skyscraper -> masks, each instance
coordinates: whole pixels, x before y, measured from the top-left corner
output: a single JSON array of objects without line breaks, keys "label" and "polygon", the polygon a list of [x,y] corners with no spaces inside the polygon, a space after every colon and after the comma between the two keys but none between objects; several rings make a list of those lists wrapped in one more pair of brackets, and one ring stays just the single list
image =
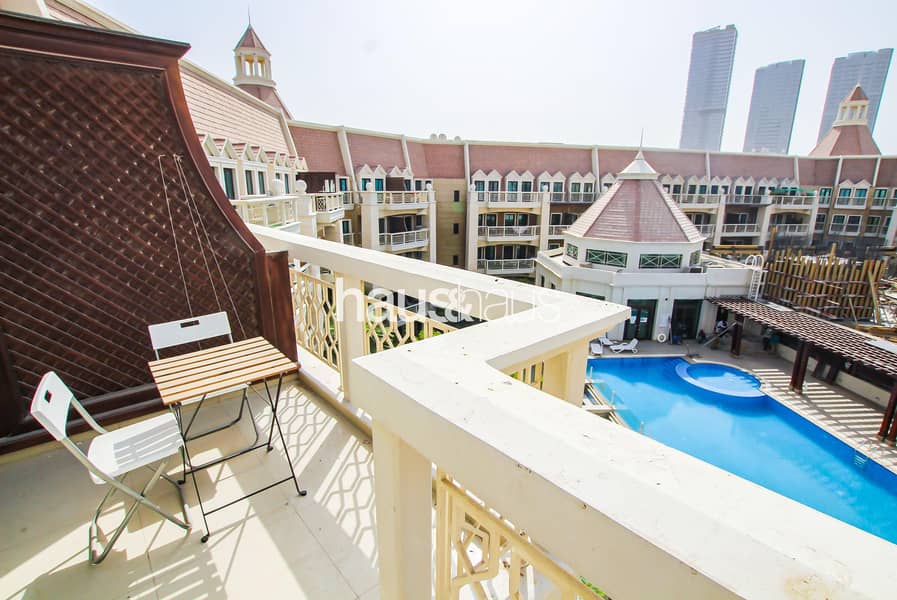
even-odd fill
[{"label": "skyscraper", "polygon": [[805,64],[804,59],[769,64],[756,70],[743,149],[746,152],[763,152],[788,153],[799,93]]},{"label": "skyscraper", "polygon": [[832,66],[817,142],[821,140],[831,127],[835,119],[839,104],[851,91],[855,85],[861,85],[869,98],[868,125],[870,132],[874,130],[878,110],[894,49],[882,49],[877,51],[857,52],[836,58]]},{"label": "skyscraper", "polygon": [[691,56],[684,113],[679,148],[684,149],[694,149],[718,151],[720,148],[727,106],[737,37],[737,31],[734,25],[728,25],[724,29],[717,27],[704,31],[696,32],[693,36]]}]

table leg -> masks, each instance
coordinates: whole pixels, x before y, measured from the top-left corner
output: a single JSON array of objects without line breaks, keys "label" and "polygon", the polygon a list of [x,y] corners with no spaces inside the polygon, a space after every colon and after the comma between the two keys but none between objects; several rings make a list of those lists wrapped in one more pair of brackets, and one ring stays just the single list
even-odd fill
[{"label": "table leg", "polygon": [[272,410],[272,422],[269,429],[268,449],[269,453],[273,448],[271,444],[274,427],[276,426],[285,454],[286,461],[290,470],[290,476],[293,482],[298,495],[301,497],[306,495],[307,491],[300,488],[299,484],[294,472],[288,448],[280,425],[277,411],[282,387],[283,374],[279,374],[276,393],[272,400],[270,389],[266,379],[265,384],[266,394]]},{"label": "table leg", "polygon": [[[202,544],[208,541],[210,534],[205,511],[203,507],[201,497],[196,479],[196,474],[191,461],[183,428],[183,424],[180,403],[172,404],[172,409],[181,432],[183,445],[182,449],[183,471],[185,480],[189,465],[189,469],[204,525],[205,533],[201,539]],[[183,485],[184,481],[179,482]]]}]

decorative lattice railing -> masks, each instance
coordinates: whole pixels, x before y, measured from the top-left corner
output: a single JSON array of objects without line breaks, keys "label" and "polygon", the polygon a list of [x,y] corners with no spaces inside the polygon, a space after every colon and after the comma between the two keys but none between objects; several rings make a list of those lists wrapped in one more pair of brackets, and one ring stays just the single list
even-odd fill
[{"label": "decorative lattice railing", "polygon": [[371,354],[453,331],[455,327],[420,314],[374,298],[365,297],[365,313],[366,317],[365,334],[367,341],[365,348],[366,352]]},{"label": "decorative lattice railing", "polygon": [[341,372],[338,327],[336,316],[336,290],[333,284],[293,268],[291,272],[294,319],[297,344],[336,370]]}]

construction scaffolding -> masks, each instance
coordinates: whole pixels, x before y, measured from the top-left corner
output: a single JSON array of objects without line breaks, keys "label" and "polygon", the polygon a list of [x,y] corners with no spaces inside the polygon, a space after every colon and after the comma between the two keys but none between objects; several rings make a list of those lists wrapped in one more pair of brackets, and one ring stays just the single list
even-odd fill
[{"label": "construction scaffolding", "polygon": [[805,255],[799,250],[788,248],[771,252],[767,257],[764,296],[767,300],[824,318],[843,320],[855,323],[862,321],[881,323],[878,289],[880,280],[885,276],[887,265],[885,260],[863,260],[837,257],[834,243],[829,254],[820,256]]}]

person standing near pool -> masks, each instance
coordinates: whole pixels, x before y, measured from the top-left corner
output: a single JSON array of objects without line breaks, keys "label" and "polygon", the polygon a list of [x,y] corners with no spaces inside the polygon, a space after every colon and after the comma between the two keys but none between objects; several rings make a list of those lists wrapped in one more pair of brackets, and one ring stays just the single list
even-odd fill
[{"label": "person standing near pool", "polygon": [[780,339],[778,332],[773,330],[770,336],[770,347],[769,351],[772,353],[776,353],[777,347],[779,343]]},{"label": "person standing near pool", "polygon": [[769,352],[771,349],[771,342],[772,332],[769,327],[764,327],[762,334],[762,338],[763,350]]}]

